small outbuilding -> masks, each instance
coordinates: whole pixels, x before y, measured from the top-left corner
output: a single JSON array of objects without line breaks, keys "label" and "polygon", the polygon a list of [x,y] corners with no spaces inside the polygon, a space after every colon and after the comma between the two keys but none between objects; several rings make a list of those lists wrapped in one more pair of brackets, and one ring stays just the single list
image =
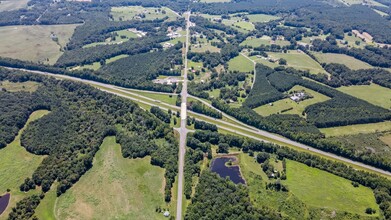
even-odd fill
[{"label": "small outbuilding", "polygon": [[163,215],[166,217],[169,217],[170,215],[169,211],[165,211]]}]

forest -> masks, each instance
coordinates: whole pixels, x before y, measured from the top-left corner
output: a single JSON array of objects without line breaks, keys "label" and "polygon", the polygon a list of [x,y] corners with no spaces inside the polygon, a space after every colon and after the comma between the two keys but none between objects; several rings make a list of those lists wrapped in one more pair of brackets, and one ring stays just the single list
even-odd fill
[{"label": "forest", "polygon": [[[165,201],[171,201],[171,190],[177,171],[177,141],[171,128],[153,115],[141,109],[133,102],[98,90],[90,86],[65,80],[60,81],[50,78],[0,68],[0,80],[8,80],[14,82],[37,81],[43,84],[29,97],[31,106],[21,105],[21,115],[26,114],[30,111],[40,109],[49,109],[51,113],[31,123],[21,136],[21,145],[34,154],[47,156],[34,172],[31,179],[26,181],[20,188],[26,191],[39,185],[44,193],[49,190],[54,181],[58,181],[57,194],[59,196],[72,186],[92,165],[93,158],[103,140],[107,136],[117,135],[117,141],[121,144],[123,156],[131,158],[152,155],[151,164],[166,168]],[[13,115],[4,111],[1,115],[6,115],[5,119],[9,121],[10,126],[16,126],[26,120],[17,117],[9,118]],[[5,106],[24,101],[23,99],[4,99]],[[5,97],[4,93],[11,92],[0,91],[0,97]],[[2,134],[8,131],[0,130],[2,138],[6,135]],[[167,140],[162,144],[159,139]]]},{"label": "forest", "polygon": [[267,209],[264,210],[258,209],[252,206],[248,193],[248,189],[244,186],[240,184],[236,185],[229,180],[220,178],[217,174],[211,172],[211,171],[206,170],[201,173],[199,183],[196,188],[196,195],[192,198],[192,202],[188,208],[185,217],[187,220],[210,219],[222,220],[229,219],[235,220],[236,219],[246,219],[250,220],[261,219],[283,219],[276,211]]}]

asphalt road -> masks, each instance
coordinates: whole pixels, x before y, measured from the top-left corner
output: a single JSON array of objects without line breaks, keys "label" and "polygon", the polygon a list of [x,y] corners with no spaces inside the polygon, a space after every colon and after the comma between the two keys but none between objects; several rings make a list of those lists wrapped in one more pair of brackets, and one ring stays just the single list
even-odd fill
[{"label": "asphalt road", "polygon": [[180,135],[179,148],[178,175],[178,180],[177,203],[177,208],[176,219],[181,220],[182,218],[183,197],[184,175],[184,167],[186,147],[186,137],[188,132],[186,127],[187,121],[186,122],[187,116],[187,96],[188,98],[187,84],[188,78],[187,80],[188,67],[187,56],[189,47],[189,43],[190,31],[189,32],[190,24],[190,20],[191,12],[189,11],[184,14],[186,18],[186,39],[184,57],[184,80],[182,84],[182,89],[181,96],[182,100],[181,105],[181,124],[179,132]]}]

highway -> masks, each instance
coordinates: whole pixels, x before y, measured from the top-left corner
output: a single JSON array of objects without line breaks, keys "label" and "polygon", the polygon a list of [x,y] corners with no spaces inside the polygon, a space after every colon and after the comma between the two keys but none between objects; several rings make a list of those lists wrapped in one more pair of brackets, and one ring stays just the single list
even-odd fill
[{"label": "highway", "polygon": [[187,85],[188,77],[187,79],[188,67],[187,56],[189,48],[190,29],[190,20],[191,12],[189,11],[184,14],[186,18],[186,38],[184,56],[184,73],[183,75],[184,79],[182,84],[181,101],[181,121],[179,133],[180,134],[179,149],[178,172],[178,180],[177,203],[177,207],[176,220],[181,220],[182,218],[183,197],[184,175],[184,167],[185,159],[186,145],[187,127],[186,129],[187,119],[187,100],[188,94],[187,89]]}]

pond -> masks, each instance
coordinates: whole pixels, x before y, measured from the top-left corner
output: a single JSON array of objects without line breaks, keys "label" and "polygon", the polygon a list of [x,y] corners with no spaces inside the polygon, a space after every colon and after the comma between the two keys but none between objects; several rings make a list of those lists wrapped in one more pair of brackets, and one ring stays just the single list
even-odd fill
[{"label": "pond", "polygon": [[218,157],[220,158],[215,158],[212,162],[211,167],[211,171],[217,173],[220,177],[224,178],[229,177],[230,180],[236,184],[240,183],[245,184],[245,182],[241,175],[240,171],[240,167],[235,165],[227,167],[225,164],[231,160],[234,161],[237,159],[234,157]]},{"label": "pond", "polygon": [[8,193],[2,196],[0,196],[0,215],[4,212],[8,205],[10,198],[10,194]]}]

